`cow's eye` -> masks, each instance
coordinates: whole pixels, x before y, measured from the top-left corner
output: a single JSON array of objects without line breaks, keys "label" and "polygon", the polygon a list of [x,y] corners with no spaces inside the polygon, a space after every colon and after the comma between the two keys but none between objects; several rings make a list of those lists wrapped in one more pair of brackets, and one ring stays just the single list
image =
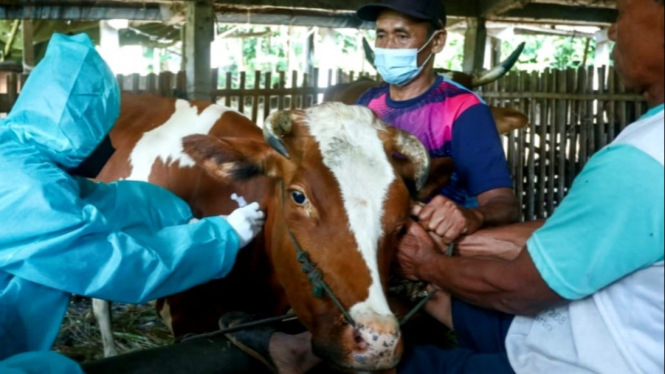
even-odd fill
[{"label": "cow's eye", "polygon": [[299,191],[292,191],[291,193],[291,197],[292,199],[296,204],[301,206],[306,204],[307,202],[307,198],[305,194],[303,192]]}]

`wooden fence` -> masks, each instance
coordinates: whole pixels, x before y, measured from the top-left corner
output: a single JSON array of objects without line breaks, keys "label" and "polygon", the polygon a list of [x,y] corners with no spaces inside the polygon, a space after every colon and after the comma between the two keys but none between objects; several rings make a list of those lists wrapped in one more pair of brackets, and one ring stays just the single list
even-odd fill
[{"label": "wooden fence", "polygon": [[[516,131],[503,139],[511,171],[515,179],[515,189],[523,210],[524,219],[530,220],[548,217],[570,189],[572,182],[592,155],[610,142],[629,124],[646,112],[646,104],[641,96],[628,94],[613,69],[604,67],[573,70],[547,70],[543,72],[513,72],[494,83],[477,90],[489,105],[515,108],[528,115],[531,124],[528,128]],[[327,72],[322,86],[318,69],[311,76],[297,72],[287,73],[221,74],[214,69],[213,81],[219,84],[211,89],[210,99],[238,110],[259,124],[274,110],[304,108],[320,103],[327,87],[333,84],[352,81],[360,75]],[[123,91],[145,94],[182,97],[186,91],[185,73],[164,73],[144,76],[134,75],[116,77]],[[25,79],[24,75],[8,74],[6,80],[6,93],[0,92],[0,113],[7,113],[15,101]]]},{"label": "wooden fence", "polygon": [[[165,72],[160,74],[151,74],[143,76],[138,74],[126,75],[118,75],[117,80],[122,91],[140,94],[150,94],[171,97],[184,97],[186,94],[186,79],[184,71],[176,74],[169,72]],[[9,112],[14,104],[28,76],[26,74],[6,73],[0,72],[0,114],[5,114]]]},{"label": "wooden fence", "polygon": [[296,71],[289,74],[285,72],[271,73],[256,72],[251,75],[243,72],[235,76],[229,72],[220,77],[218,71],[213,70],[213,81],[220,81],[220,87],[212,92],[213,100],[219,102],[225,106],[235,108],[261,126],[264,119],[274,110],[307,108],[322,102],[326,89],[338,83],[348,83],[360,77],[378,78],[364,74],[327,71],[323,80],[319,69],[314,69],[312,74],[302,74]]},{"label": "wooden fence", "polygon": [[515,180],[515,189],[523,208],[524,218],[528,220],[544,218],[550,215],[566,195],[576,177],[593,154],[612,141],[629,124],[641,117],[647,110],[647,104],[641,96],[627,93],[613,68],[554,70],[529,73],[519,72],[511,73],[495,83],[479,89],[479,93],[491,105],[515,108],[528,115],[531,124],[528,128],[516,131],[508,136],[504,142],[509,164]]}]

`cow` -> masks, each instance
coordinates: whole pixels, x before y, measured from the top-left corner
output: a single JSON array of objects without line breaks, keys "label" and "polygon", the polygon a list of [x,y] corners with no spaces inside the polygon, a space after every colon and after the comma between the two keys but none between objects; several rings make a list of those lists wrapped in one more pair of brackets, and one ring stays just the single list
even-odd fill
[{"label": "cow", "polygon": [[[504,76],[514,65],[523,51],[526,43],[522,43],[507,59],[491,69],[469,74],[462,72],[439,69],[438,73],[468,89],[473,90],[481,86],[491,83]],[[334,101],[352,105],[366,92],[370,89],[385,84],[366,77],[362,77],[352,82],[338,84],[327,89],[324,93],[324,102]],[[507,134],[511,132],[528,126],[529,120],[526,115],[514,109],[490,106],[500,134]],[[369,63],[373,65],[374,53],[366,39],[362,39],[366,58]]]},{"label": "cow", "polygon": [[[429,178],[430,159],[423,145],[412,135],[385,125],[367,108],[329,102],[306,110],[281,111],[269,116],[262,130],[243,115],[219,105],[158,97],[123,94],[120,118],[110,136],[116,152],[99,176],[99,181],[108,182],[123,179],[145,181],[165,187],[188,202],[197,217],[225,215],[239,206],[230,196],[237,193],[246,200],[259,202],[267,217],[263,233],[251,245],[240,252],[232,273],[225,278],[155,302],[157,310],[176,338],[217,330],[219,317],[227,312],[240,310],[259,316],[281,315],[292,308],[313,336],[313,347],[318,356],[338,367],[359,372],[393,368],[401,357],[403,346],[398,319],[391,310],[384,292],[397,243],[407,230],[411,200],[420,191],[433,191],[448,181],[440,176],[452,173],[452,161],[439,162]],[[294,241],[307,252],[327,283],[348,313],[354,324],[326,297],[316,298],[307,275],[302,274]],[[428,180],[440,186],[427,186]]]}]

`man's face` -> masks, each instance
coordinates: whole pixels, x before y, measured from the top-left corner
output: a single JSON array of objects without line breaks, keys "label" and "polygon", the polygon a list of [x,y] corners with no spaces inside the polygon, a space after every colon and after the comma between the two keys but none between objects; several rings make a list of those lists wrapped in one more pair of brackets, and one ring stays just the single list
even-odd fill
[{"label": "man's face", "polygon": [[609,34],[610,39],[616,42],[613,54],[616,68],[628,90],[644,93],[650,86],[662,80],[665,66],[664,57],[665,50],[664,23],[665,16],[662,5],[654,0],[618,0],[619,17],[615,25],[610,29]]},{"label": "man's face", "polygon": [[[420,49],[427,43],[431,36],[428,23],[416,20],[395,11],[387,10],[380,14],[377,20],[377,27],[376,31],[377,35],[375,47],[379,48],[392,49]],[[445,44],[446,36],[445,31],[441,31],[434,38],[430,44],[419,54],[418,63],[421,64],[429,57],[430,53],[436,54],[442,51]]]}]

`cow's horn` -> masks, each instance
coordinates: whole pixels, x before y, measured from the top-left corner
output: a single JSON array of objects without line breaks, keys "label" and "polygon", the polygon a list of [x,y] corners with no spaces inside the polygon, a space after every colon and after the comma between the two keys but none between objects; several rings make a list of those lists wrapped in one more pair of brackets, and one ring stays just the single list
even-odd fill
[{"label": "cow's horn", "polygon": [[284,111],[279,111],[268,117],[263,127],[263,134],[265,139],[268,144],[283,156],[287,158],[291,158],[282,139],[285,136],[290,134],[292,129],[292,117],[290,112]]},{"label": "cow's horn", "polygon": [[423,144],[413,135],[407,132],[400,130],[395,130],[396,132],[394,138],[396,151],[405,156],[415,167],[414,179],[416,184],[416,188],[419,192],[425,185],[429,176],[431,159],[430,159],[429,153]]},{"label": "cow's horn", "polygon": [[518,60],[525,47],[525,43],[521,43],[513,53],[504,61],[491,69],[479,72],[473,74],[472,86],[474,88],[491,83],[505,75],[507,72],[511,70]]},{"label": "cow's horn", "polygon": [[365,58],[370,65],[371,66],[375,69],[376,69],[375,62],[375,53],[374,51],[365,37],[363,37],[362,41]]}]

